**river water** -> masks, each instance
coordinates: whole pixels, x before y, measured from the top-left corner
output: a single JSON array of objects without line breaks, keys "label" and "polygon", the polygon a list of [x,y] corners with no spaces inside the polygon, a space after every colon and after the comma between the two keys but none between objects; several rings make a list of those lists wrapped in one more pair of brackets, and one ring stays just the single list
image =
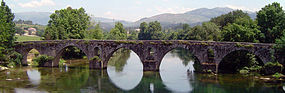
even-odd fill
[{"label": "river water", "polygon": [[109,61],[107,70],[98,70],[88,69],[88,65],[83,62],[84,64],[74,66],[68,65],[58,68],[21,67],[0,72],[0,93],[50,93],[50,92],[55,93],[122,93],[126,92],[135,93],[203,93],[284,93],[283,83],[267,83],[257,79],[253,76],[246,76],[238,74],[221,74],[217,75],[207,74],[202,74],[194,73],[193,60],[184,53],[178,52],[175,50],[166,55],[161,63],[159,72],[143,72],[143,66],[138,57],[134,52],[130,51],[114,54],[114,57]]}]

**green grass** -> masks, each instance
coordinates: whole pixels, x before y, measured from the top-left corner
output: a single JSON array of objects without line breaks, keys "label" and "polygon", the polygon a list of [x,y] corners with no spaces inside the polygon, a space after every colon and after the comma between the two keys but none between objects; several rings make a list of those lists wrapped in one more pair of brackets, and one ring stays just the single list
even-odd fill
[{"label": "green grass", "polygon": [[27,41],[41,41],[41,37],[31,36],[17,36],[16,35],[17,39],[16,41],[20,42]]}]

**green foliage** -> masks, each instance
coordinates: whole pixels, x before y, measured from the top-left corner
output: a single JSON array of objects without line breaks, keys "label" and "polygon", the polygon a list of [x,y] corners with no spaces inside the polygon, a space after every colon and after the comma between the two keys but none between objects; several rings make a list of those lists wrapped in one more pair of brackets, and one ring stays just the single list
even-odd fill
[{"label": "green foliage", "polygon": [[280,56],[285,57],[285,32],[283,32],[283,35],[280,39],[276,39],[276,46],[275,44],[274,48],[279,51],[280,54],[278,55],[282,55]]},{"label": "green foliage", "polygon": [[55,13],[54,13],[50,15],[50,19],[48,23],[47,27],[45,30],[44,36],[46,40],[54,40],[71,39],[82,39],[86,36],[84,36],[84,32],[86,31],[89,26],[90,22],[90,18],[83,8],[75,9],[71,9],[73,8],[69,7],[66,9],[56,10]]},{"label": "green foliage", "polygon": [[157,21],[153,21],[155,22],[151,22],[148,24],[145,22],[141,23],[140,26],[140,33],[138,35],[138,39],[141,40],[160,40],[164,39],[164,34],[162,32],[162,28],[159,22]]},{"label": "green foliage", "polygon": [[261,41],[263,42],[270,43],[274,43],[275,41],[275,39],[280,38],[282,36],[282,32],[284,32],[285,30],[285,23],[284,25],[285,19],[285,15],[284,11],[280,5],[279,3],[275,2],[274,3],[267,5],[261,9],[261,10],[257,12],[257,19],[256,17],[257,22],[260,27],[260,30],[263,34],[264,32],[265,38]]},{"label": "green foliage", "polygon": [[50,56],[45,55],[41,55],[31,60],[36,64],[38,64],[38,66],[44,66],[45,63],[48,62],[52,61],[54,58]]},{"label": "green foliage", "polygon": [[93,27],[95,28],[92,28],[88,31],[86,31],[85,36],[85,38],[90,39],[102,40],[104,35],[103,36],[103,31],[101,27],[100,28],[100,24],[97,24]]},{"label": "green foliage", "polygon": [[41,41],[43,39],[41,37],[33,36],[16,36],[17,40],[15,40],[19,42],[28,41]]},{"label": "green foliage", "polygon": [[128,36],[128,40],[138,40],[138,32],[136,31],[130,31],[130,35]]},{"label": "green foliage", "polygon": [[273,75],[271,76],[275,78],[278,79],[283,76],[285,76],[281,73],[276,73]]},{"label": "green foliage", "polygon": [[63,66],[66,61],[64,59],[60,59],[59,62],[59,66]]},{"label": "green foliage", "polygon": [[14,34],[15,36],[16,31],[15,30],[15,23],[13,22],[14,16],[14,15],[11,11],[11,9],[7,6],[3,0],[2,0],[0,8],[0,62],[2,61],[4,62],[9,60],[7,56],[9,56],[9,54],[12,54],[13,50],[13,48],[12,48],[14,45],[15,39],[16,41]]},{"label": "green foliage", "polygon": [[[248,62],[246,66],[242,68],[239,72],[242,74],[246,74],[250,72],[260,72],[262,68],[262,66],[260,66],[255,56],[255,55],[248,53],[245,55],[248,57],[248,61],[246,62]],[[247,73],[244,72],[248,71],[247,72]]]},{"label": "green foliage", "polygon": [[248,51],[234,51],[223,58],[219,66],[219,73],[233,73],[237,72],[241,70],[248,70],[250,72],[259,72],[260,70],[260,68],[262,64],[259,63],[255,55],[247,52]]},{"label": "green foliage", "polygon": [[211,19],[210,22],[212,22],[218,25],[218,27],[219,25],[222,30],[223,28],[223,27],[229,24],[234,23],[235,20],[239,18],[246,18],[250,19],[250,16],[247,16],[249,15],[241,10],[235,10],[237,11],[233,11],[227,14],[222,15]]},{"label": "green foliage", "polygon": [[262,74],[269,75],[271,75],[278,72],[279,73],[281,73],[284,67],[283,66],[283,65],[278,62],[267,62],[262,69]]},{"label": "green foliage", "polygon": [[126,40],[127,38],[127,33],[125,29],[124,28],[123,24],[119,22],[116,23],[114,28],[112,28],[107,37],[108,40]]},{"label": "green foliage", "polygon": [[12,52],[9,56],[9,62],[8,66],[11,67],[20,66],[22,61],[22,57],[23,58],[21,54],[16,52]]},{"label": "green foliage", "polygon": [[259,39],[263,38],[265,36],[261,33],[262,32],[258,30],[258,25],[257,27],[256,21],[255,23],[252,19],[245,17],[247,18],[240,18],[236,19],[233,23],[229,24],[223,28],[222,33],[223,41],[241,42],[259,42]]},{"label": "green foliage", "polygon": [[169,30],[171,31],[167,34],[166,39],[171,40],[182,40],[186,39],[187,34],[191,31],[191,27],[187,24],[180,24],[182,25],[179,25],[183,27],[179,29],[176,29],[176,31]]},{"label": "green foliage", "polygon": [[197,40],[210,41],[208,40],[213,41],[217,41],[221,40],[221,32],[218,26],[215,24],[211,22],[205,22],[201,25],[203,26],[198,25],[194,27],[189,31],[188,32],[184,38],[186,40]]},{"label": "green foliage", "polygon": [[241,70],[238,72],[241,74],[248,74],[250,72],[247,70],[243,70],[245,69]]}]

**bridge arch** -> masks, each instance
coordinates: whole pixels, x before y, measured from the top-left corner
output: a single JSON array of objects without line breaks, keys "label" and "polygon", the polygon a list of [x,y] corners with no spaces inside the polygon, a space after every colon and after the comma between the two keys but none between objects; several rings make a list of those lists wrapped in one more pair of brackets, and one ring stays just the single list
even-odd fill
[{"label": "bridge arch", "polygon": [[[251,49],[247,49],[247,48],[242,47],[240,48],[234,48],[229,50],[231,51],[225,51],[225,53],[223,53],[223,55],[219,58],[221,58],[219,62],[216,63],[219,64],[222,60],[223,58],[224,60],[224,56],[225,57],[231,53],[237,51],[246,51],[250,53],[255,55],[256,56],[261,59],[262,63],[265,64],[268,62],[268,57],[265,57],[263,53],[259,53],[265,51],[269,52],[271,50],[265,49],[260,49],[256,51]],[[267,55],[265,56],[269,56],[271,55]]]},{"label": "bridge arch", "polygon": [[162,60],[166,55],[166,54],[173,50],[178,49],[184,49],[191,53],[195,60],[197,60],[201,65],[201,60],[199,59],[197,54],[193,51],[193,49],[187,47],[179,46],[177,47],[172,47],[163,52],[162,51],[162,56],[159,62],[158,66],[159,68],[162,62]]},{"label": "bridge arch", "polygon": [[27,48],[23,50],[25,51],[19,52],[18,53],[22,54],[23,57],[22,62],[21,64],[24,65],[28,65],[28,63],[27,62],[29,61],[27,61],[29,52],[34,49],[35,50],[39,52],[39,56],[40,55],[45,53],[42,51],[40,51],[42,50],[36,47],[34,48]]},{"label": "bridge arch", "polygon": [[143,56],[142,58],[142,55],[139,54],[137,50],[137,49],[134,48],[129,46],[120,46],[118,47],[117,47],[113,49],[110,49],[112,50],[108,53],[107,54],[105,60],[103,61],[104,63],[103,62],[104,67],[107,67],[107,65],[110,59],[113,55],[114,53],[120,49],[127,49],[133,51],[139,58],[142,63]]},{"label": "bridge arch", "polygon": [[78,48],[86,55],[89,60],[90,58],[89,54],[86,48],[84,48],[81,46],[80,45],[71,43],[72,44],[68,44],[61,47],[56,50],[56,54],[53,61],[53,66],[58,66],[59,64],[60,59],[62,56],[62,52],[63,54],[64,50],[70,47],[74,47]]},{"label": "bridge arch", "polygon": [[[256,60],[261,67],[263,65],[267,62],[265,62],[260,58],[262,58],[260,54],[259,56],[259,53],[253,52],[252,50],[240,48],[241,49],[235,49],[228,52],[224,55],[223,56],[220,62],[218,63],[217,64],[217,68],[219,73],[234,73],[234,71],[239,70],[248,65],[247,61],[243,59],[247,59],[247,56],[245,56],[249,53],[253,55],[255,55]],[[234,58],[235,56],[239,56],[239,58]],[[237,53],[240,55],[235,55]],[[235,63],[238,62],[240,63]]]}]

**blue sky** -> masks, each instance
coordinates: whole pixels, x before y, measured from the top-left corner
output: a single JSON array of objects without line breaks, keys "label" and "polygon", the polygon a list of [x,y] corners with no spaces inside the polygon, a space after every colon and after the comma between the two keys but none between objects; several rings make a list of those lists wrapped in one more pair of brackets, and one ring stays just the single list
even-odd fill
[{"label": "blue sky", "polygon": [[53,12],[56,10],[62,9],[70,6],[73,8],[77,8],[82,7],[90,14],[97,17],[102,17],[114,19],[119,19],[129,21],[135,21],[145,17],[148,17],[164,13],[184,13],[184,12],[199,8],[206,8],[223,7],[227,7],[235,9],[239,9],[251,11],[258,11],[263,7],[273,2],[279,2],[283,8],[285,5],[285,0],[5,0],[10,7],[14,13],[23,12]]}]

